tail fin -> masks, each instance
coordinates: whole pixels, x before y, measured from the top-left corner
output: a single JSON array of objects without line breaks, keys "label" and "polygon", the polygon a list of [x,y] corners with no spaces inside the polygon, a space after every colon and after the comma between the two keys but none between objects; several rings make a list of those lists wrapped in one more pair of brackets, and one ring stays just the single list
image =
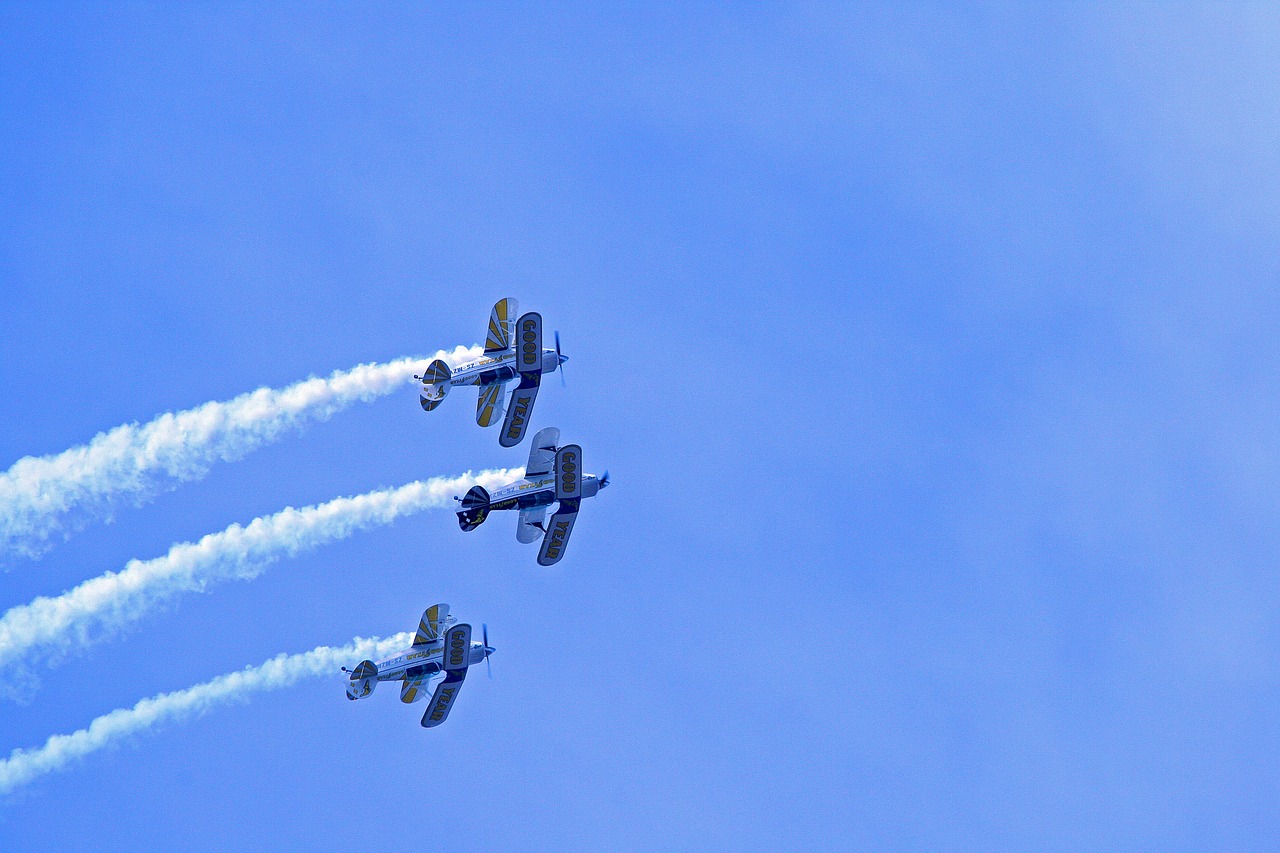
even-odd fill
[{"label": "tail fin", "polygon": [[423,385],[420,397],[421,406],[426,411],[430,411],[437,407],[444,399],[450,387],[451,369],[442,359],[436,359],[430,363],[426,371],[420,378]]},{"label": "tail fin", "polygon": [[350,674],[350,679],[346,691],[348,699],[353,700],[364,698],[370,695],[376,686],[378,670],[376,664],[370,660],[363,660]]},{"label": "tail fin", "polygon": [[470,489],[461,501],[462,509],[457,512],[460,527],[465,531],[473,530],[481,524],[488,516],[490,504],[490,497],[487,491],[482,486],[476,485]]}]

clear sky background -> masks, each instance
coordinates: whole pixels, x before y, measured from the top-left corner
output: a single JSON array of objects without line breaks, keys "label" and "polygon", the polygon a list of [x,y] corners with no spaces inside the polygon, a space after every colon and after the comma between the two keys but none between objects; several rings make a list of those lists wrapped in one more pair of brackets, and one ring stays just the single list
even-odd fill
[{"label": "clear sky background", "polygon": [[[410,629],[433,601],[492,631],[494,680],[470,677],[446,726],[426,732],[389,687],[349,704],[338,681],[314,680],[140,735],[0,802],[0,849],[357,849],[433,845],[479,849],[1273,849],[1280,837],[1276,488],[1280,295],[1280,19],[1263,5],[1208,9],[913,5],[443,7],[437,4],[254,7],[6,6],[0,14],[0,465],[73,446],[112,426],[357,364],[479,342],[494,299],[513,295],[564,335],[569,388],[544,384],[533,427],[556,424],[615,485],[585,506],[564,562],[541,570],[506,514],[465,535],[447,510],[424,513],[274,565],[262,577],[183,598],[121,636],[37,669],[41,684],[22,702],[0,699],[0,756],[114,709],[288,652]],[[427,416],[408,385],[96,526],[0,576],[4,609],[255,516],[425,477],[525,462],[474,423],[472,394],[458,391]]]}]

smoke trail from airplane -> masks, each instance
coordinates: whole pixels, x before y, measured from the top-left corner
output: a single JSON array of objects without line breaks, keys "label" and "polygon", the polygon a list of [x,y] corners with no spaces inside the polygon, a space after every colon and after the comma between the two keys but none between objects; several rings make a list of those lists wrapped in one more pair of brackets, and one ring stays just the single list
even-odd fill
[{"label": "smoke trail from airplane", "polygon": [[[192,409],[160,415],[145,425],[126,424],[99,434],[88,443],[50,456],[21,458],[0,476],[0,555],[38,556],[49,548],[54,537],[81,526],[87,519],[108,514],[117,500],[126,497],[138,504],[167,487],[203,477],[217,461],[233,461],[309,422],[323,420],[359,401],[367,402],[395,391],[430,360],[426,357],[360,365],[322,378],[311,378],[280,389],[262,388],[226,401],[211,401]],[[481,354],[480,347],[457,347],[451,352],[439,351],[435,356],[455,365]]]},{"label": "smoke trail from airplane", "polygon": [[121,629],[180,592],[203,591],[212,583],[233,579],[252,579],[281,556],[292,555],[348,536],[361,529],[387,524],[405,515],[449,505],[451,497],[477,483],[491,489],[522,476],[522,469],[498,469],[448,478],[440,477],[297,509],[290,507],[271,515],[256,518],[246,526],[235,524],[193,542],[174,544],[165,556],[147,560],[131,560],[122,571],[105,573],[57,596],[38,598],[29,603],[11,608],[0,619],[0,667],[12,665],[39,647],[53,653],[74,643],[85,646],[96,638]]},{"label": "smoke trail from airplane", "polygon": [[61,769],[71,762],[115,743],[129,735],[149,729],[166,722],[183,720],[236,700],[242,700],[255,693],[288,687],[306,678],[340,674],[339,667],[367,658],[381,658],[405,647],[411,642],[412,634],[407,632],[384,638],[357,638],[344,647],[320,646],[308,652],[290,655],[281,654],[261,664],[223,675],[188,688],[143,699],[131,708],[120,708],[97,718],[87,727],[71,734],[50,736],[41,748],[14,749],[8,758],[0,761],[0,793],[7,793],[40,777]]}]

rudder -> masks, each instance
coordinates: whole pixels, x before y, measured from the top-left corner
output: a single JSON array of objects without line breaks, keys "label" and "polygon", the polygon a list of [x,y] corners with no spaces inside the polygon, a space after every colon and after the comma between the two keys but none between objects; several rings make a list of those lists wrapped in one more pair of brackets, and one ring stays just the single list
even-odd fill
[{"label": "rudder", "polygon": [[376,686],[378,670],[377,666],[372,660],[363,660],[354,670],[350,672],[349,681],[346,691],[347,699],[354,700],[364,698],[370,695]]},{"label": "rudder", "polygon": [[430,363],[426,371],[419,377],[423,386],[420,396],[420,404],[425,411],[430,411],[439,406],[447,394],[450,387],[451,369],[442,359],[436,359]]},{"label": "rudder", "polygon": [[489,512],[490,500],[488,492],[480,484],[471,488],[463,498],[461,502],[461,508],[457,513],[459,524],[462,530],[469,531],[474,529],[484,522]]}]

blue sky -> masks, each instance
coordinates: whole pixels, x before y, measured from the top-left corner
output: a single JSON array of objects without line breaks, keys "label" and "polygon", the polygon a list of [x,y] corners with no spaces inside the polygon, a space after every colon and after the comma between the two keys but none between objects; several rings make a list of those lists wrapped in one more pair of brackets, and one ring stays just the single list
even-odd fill
[{"label": "blue sky", "polygon": [[[408,629],[435,600],[492,629],[495,679],[470,678],[448,725],[427,732],[389,690],[349,704],[337,683],[315,680],[140,735],[0,802],[0,846],[15,849],[326,849],[438,841],[465,849],[1264,849],[1276,844],[1277,616],[1275,505],[1280,126],[1274,121],[1280,22],[1265,8],[852,6],[449,8],[391,3],[349,13],[329,7],[9,7],[0,13],[0,395],[0,466],[86,442],[101,429],[362,363],[479,342],[493,300],[513,295],[564,334],[569,388],[545,387],[534,420],[582,444],[588,470],[611,469],[615,486],[585,507],[562,565],[540,570],[504,516],[465,536],[448,512],[428,511],[177,602],[117,638],[35,667],[41,683],[24,701],[0,704],[0,754],[85,725],[97,715],[285,653]],[[0,607],[9,608],[258,515],[420,478],[524,462],[475,425],[464,393],[425,416],[409,389],[342,414],[115,517],[0,575]]]}]

